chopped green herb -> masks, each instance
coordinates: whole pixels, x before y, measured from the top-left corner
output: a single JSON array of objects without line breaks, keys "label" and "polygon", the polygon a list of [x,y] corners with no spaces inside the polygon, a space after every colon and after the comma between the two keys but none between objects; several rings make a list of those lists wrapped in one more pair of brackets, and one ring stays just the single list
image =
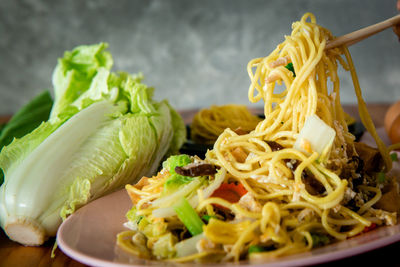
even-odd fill
[{"label": "chopped green herb", "polygon": [[260,246],[256,245],[251,245],[248,250],[249,255],[251,253],[259,252],[263,252],[264,250],[264,248]]},{"label": "chopped green herb", "polygon": [[379,183],[384,183],[386,180],[385,174],[383,172],[379,172],[377,175],[377,179]]},{"label": "chopped green herb", "polygon": [[137,224],[139,224],[144,217],[144,215],[143,217],[142,215],[138,217],[137,220]]},{"label": "chopped green herb", "polygon": [[206,222],[208,223],[211,218],[218,219],[218,217],[213,215],[203,215],[201,218]]},{"label": "chopped green herb", "polygon": [[398,158],[397,153],[393,152],[395,153],[391,153],[390,156],[391,160],[394,162],[398,162],[399,161]]},{"label": "chopped green herb", "polygon": [[125,215],[128,220],[136,224],[139,224],[140,222],[144,217],[143,215],[137,215],[137,210],[135,206],[134,206],[125,214],[127,215]]},{"label": "chopped green herb", "polygon": [[312,242],[312,246],[314,247],[318,247],[326,245],[330,243],[330,240],[328,236],[323,234],[311,234],[313,244]]},{"label": "chopped green herb", "polygon": [[293,65],[293,63],[289,63],[284,67],[286,68],[291,71],[292,71],[293,75],[293,77],[296,77],[296,75]]},{"label": "chopped green herb", "polygon": [[144,230],[146,226],[150,224],[150,223],[146,218],[146,217],[142,215],[138,215],[137,212],[136,206],[133,206],[126,214],[125,216],[128,220],[130,222],[134,225],[140,230]]},{"label": "chopped green herb", "polygon": [[274,245],[266,246],[254,245],[250,245],[248,251],[249,254],[252,253],[262,252],[269,251],[276,249]]}]

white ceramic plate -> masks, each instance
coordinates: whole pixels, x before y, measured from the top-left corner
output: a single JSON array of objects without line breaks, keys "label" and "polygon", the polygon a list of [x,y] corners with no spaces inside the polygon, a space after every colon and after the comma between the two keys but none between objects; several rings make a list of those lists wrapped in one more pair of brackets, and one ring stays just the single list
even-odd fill
[{"label": "white ceramic plate", "polygon": [[[123,227],[126,212],[131,208],[131,202],[125,190],[121,190],[99,199],[85,206],[72,215],[60,226],[57,236],[57,242],[62,251],[72,258],[87,265],[96,266],[118,267],[127,266],[160,265],[160,262],[153,261],[153,262],[128,256],[116,247],[116,234],[124,230],[128,230]],[[400,224],[389,227],[381,227],[359,236],[308,252],[279,258],[263,263],[251,265],[252,266],[302,266],[328,262],[356,255],[388,245],[395,242],[400,241]],[[230,266],[230,264],[220,264],[217,266]],[[239,265],[250,265],[249,263],[244,262]],[[400,169],[397,162],[396,169]]]}]

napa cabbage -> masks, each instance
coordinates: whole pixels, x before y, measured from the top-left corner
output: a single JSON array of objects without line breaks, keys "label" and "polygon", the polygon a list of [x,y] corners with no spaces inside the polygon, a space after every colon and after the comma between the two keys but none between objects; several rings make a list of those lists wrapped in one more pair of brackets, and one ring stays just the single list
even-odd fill
[{"label": "napa cabbage", "polygon": [[97,198],[121,188],[128,183],[134,183],[138,178],[154,174],[165,156],[177,152],[185,140],[186,133],[182,119],[166,100],[158,101],[153,100],[153,89],[142,83],[143,75],[133,75],[123,72],[116,73],[111,71],[113,61],[105,43],[93,45],[80,46],[71,51],[67,51],[59,61],[53,73],[54,102],[48,119],[32,131],[20,138],[16,138],[0,151],[0,167],[4,173],[4,182],[0,188],[0,224],[10,238],[25,245],[41,245],[49,236],[54,236],[61,222],[80,207]]}]

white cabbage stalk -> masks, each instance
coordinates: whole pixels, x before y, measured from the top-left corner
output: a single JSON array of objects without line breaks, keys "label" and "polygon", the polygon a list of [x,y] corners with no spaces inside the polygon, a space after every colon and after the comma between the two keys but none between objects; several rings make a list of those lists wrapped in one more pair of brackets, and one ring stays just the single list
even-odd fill
[{"label": "white cabbage stalk", "polygon": [[184,141],[185,129],[182,120],[166,101],[156,102],[151,100],[152,90],[141,83],[141,77],[132,77],[126,73],[116,74],[109,72],[112,62],[104,44],[90,46],[83,46],[65,54],[64,58],[60,60],[53,76],[53,82],[55,90],[55,101],[49,121],[43,123],[32,132],[3,148],[0,154],[0,165],[6,178],[0,189],[0,224],[10,238],[25,245],[41,245],[49,236],[54,236],[62,220],[78,208],[92,200],[121,188],[128,183],[133,183],[142,176],[150,176],[155,173],[163,157],[168,153],[177,151]]},{"label": "white cabbage stalk", "polygon": [[204,232],[202,233],[194,236],[179,242],[180,243],[175,244],[176,253],[176,257],[178,258],[188,256],[199,252],[197,248],[197,244],[202,238],[206,239]]},{"label": "white cabbage stalk", "polygon": [[302,129],[301,130],[298,135],[295,143],[294,148],[308,155],[315,151],[319,154],[319,159],[321,160],[326,157],[330,150],[334,141],[336,134],[335,130],[314,114],[308,117],[307,118]]}]

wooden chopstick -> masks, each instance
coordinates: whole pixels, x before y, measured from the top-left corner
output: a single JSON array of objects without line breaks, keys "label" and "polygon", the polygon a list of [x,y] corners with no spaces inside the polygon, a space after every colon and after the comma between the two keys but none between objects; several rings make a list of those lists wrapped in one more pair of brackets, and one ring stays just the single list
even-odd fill
[{"label": "wooden chopstick", "polygon": [[[381,22],[375,24],[347,34],[341,36],[334,39],[330,41],[326,44],[325,50],[331,49],[339,46],[344,45],[350,46],[369,37],[386,29],[394,26],[398,24],[400,25],[400,15],[395,16]],[[291,60],[288,56],[279,58],[275,61],[269,64],[272,69],[279,66],[285,65]],[[276,75],[271,75],[265,79],[267,83],[275,81],[280,78]]]},{"label": "wooden chopstick", "polygon": [[329,49],[340,46],[345,44],[348,46],[352,45],[369,37],[386,29],[394,26],[400,23],[400,14],[395,16],[381,22],[375,24],[347,34],[338,37],[333,40],[328,42],[325,49]]}]

